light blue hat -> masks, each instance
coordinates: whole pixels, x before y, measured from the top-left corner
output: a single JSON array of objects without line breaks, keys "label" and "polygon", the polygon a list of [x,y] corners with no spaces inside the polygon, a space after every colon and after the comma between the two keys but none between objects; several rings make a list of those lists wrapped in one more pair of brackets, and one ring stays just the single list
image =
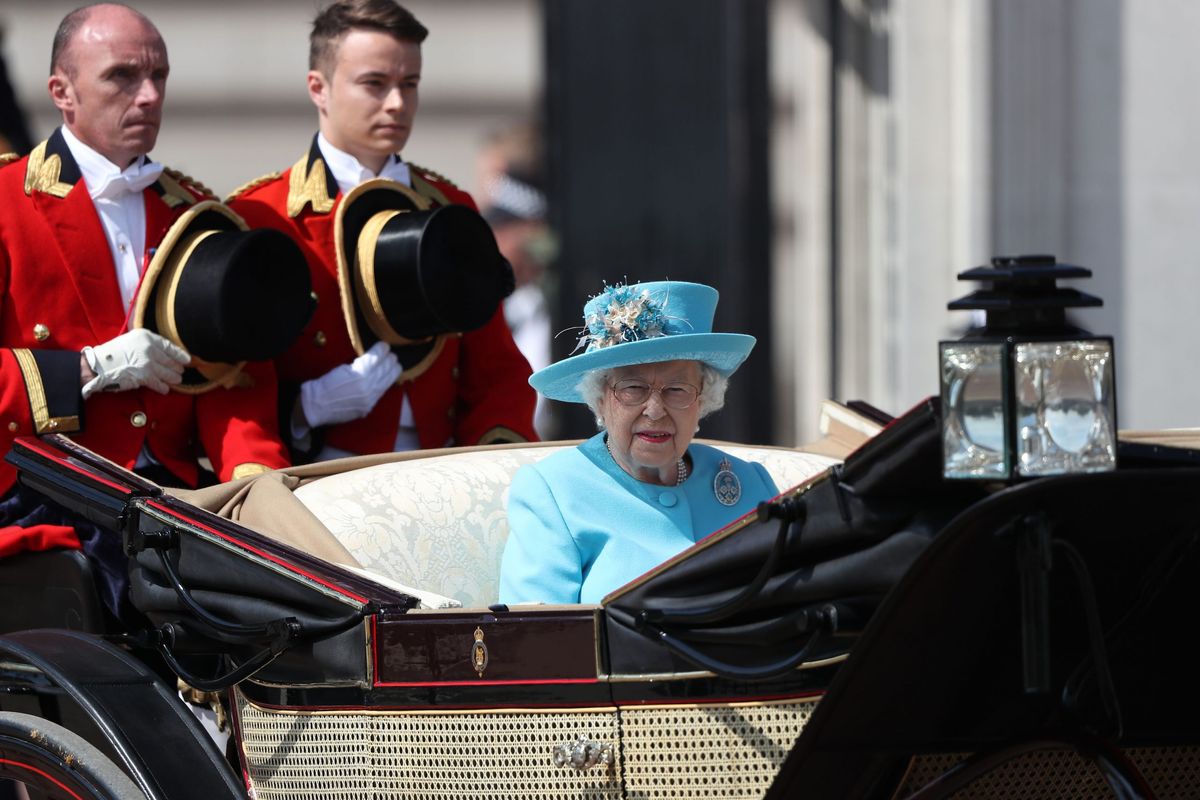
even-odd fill
[{"label": "light blue hat", "polygon": [[677,360],[695,360],[707,364],[725,376],[731,375],[747,357],[757,340],[751,335],[712,332],[712,324],[719,293],[710,286],[689,282],[664,281],[607,287],[584,305],[584,332],[576,349],[585,348],[583,352],[541,369],[530,377],[529,383],[545,397],[568,402],[585,402],[577,387],[582,376],[591,371],[631,365]]}]

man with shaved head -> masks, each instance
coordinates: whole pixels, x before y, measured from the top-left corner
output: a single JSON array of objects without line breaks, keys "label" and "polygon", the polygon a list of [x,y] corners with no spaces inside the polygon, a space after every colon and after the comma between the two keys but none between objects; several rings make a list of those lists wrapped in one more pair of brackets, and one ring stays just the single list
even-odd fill
[{"label": "man with shaved head", "polygon": [[63,115],[64,127],[79,140],[123,170],[153,148],[158,135],[169,67],[166,47],[158,31],[145,16],[128,7],[112,4],[100,4],[78,9],[68,14],[60,25],[53,42],[49,84],[50,96]]},{"label": "man with shaved head", "polygon": [[[63,433],[119,464],[167,485],[196,486],[201,479],[199,456],[206,456],[221,481],[289,464],[278,434],[274,372],[270,364],[247,364],[245,385],[198,394],[173,391],[192,357],[180,347],[145,328],[130,329],[131,306],[144,269],[173,222],[198,203],[214,199],[202,185],[147,158],[159,134],[169,66],[167,49],[156,27],[143,14],[120,4],[104,3],[78,8],[63,19],[53,41],[48,89],[63,124],[23,158],[0,156],[0,343],[0,455],[16,436]],[[15,484],[15,469],[0,461],[0,557],[20,551],[82,546],[122,573],[123,563],[115,537],[74,519]],[[116,611],[117,595],[110,593],[108,607]]]}]

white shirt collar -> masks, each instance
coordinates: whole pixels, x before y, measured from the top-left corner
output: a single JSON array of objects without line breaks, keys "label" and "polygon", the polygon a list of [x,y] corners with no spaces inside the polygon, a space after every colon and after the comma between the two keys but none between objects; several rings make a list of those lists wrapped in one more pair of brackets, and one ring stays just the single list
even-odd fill
[{"label": "white shirt collar", "polygon": [[323,158],[338,184],[340,191],[344,194],[363,182],[376,177],[390,179],[411,187],[411,178],[409,166],[396,155],[390,156],[381,171],[377,174],[366,168],[353,156],[333,146],[322,134],[318,132],[317,141]]},{"label": "white shirt collar", "polygon": [[76,137],[64,124],[60,129],[64,140],[86,183],[90,195],[94,198],[109,182],[112,176],[127,173],[134,174],[150,163],[144,155],[136,158],[132,164],[123,169]]}]

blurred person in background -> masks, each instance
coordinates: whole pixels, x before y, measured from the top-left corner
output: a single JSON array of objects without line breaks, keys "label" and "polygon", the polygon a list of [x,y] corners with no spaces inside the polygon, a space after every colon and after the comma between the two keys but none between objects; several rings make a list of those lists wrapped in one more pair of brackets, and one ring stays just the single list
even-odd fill
[{"label": "blurred person in background", "polygon": [[23,155],[33,147],[25,120],[9,79],[4,56],[2,50],[5,32],[0,26],[0,154],[11,152]]},{"label": "blurred person in background", "polygon": [[317,111],[318,131],[308,148],[291,168],[255,180],[231,194],[228,203],[254,227],[271,227],[288,233],[302,246],[308,258],[318,310],[294,347],[277,362],[281,385],[281,424],[290,434],[295,459],[321,460],[357,454],[534,440],[535,394],[527,382],[531,369],[513,341],[499,306],[481,328],[443,334],[405,346],[390,346],[382,337],[367,349],[358,346],[343,311],[357,301],[339,285],[339,210],[366,182],[382,178],[400,193],[412,192],[434,207],[458,204],[477,209],[471,196],[438,174],[400,157],[416,120],[422,71],[422,43],[429,32],[410,12],[391,0],[340,0],[322,9],[312,24],[307,90]]},{"label": "blurred person in background", "polygon": [[[489,137],[480,153],[477,166],[481,212],[493,229],[501,252],[513,268],[516,289],[504,302],[504,315],[516,343],[534,371],[547,367],[551,360],[551,321],[547,299],[552,277],[547,271],[557,255],[557,241],[548,222],[546,195],[543,188],[544,165],[540,132],[534,125],[525,123],[499,132]],[[539,396],[535,420],[538,433],[543,439],[553,436],[553,422],[545,398]]]}]

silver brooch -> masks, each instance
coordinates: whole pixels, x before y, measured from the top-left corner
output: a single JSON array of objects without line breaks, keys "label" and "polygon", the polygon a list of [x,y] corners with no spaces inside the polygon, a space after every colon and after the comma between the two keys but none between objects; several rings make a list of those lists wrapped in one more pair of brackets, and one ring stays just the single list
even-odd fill
[{"label": "silver brooch", "polygon": [[731,468],[731,462],[727,459],[723,459],[719,465],[719,470],[714,478],[713,487],[715,497],[722,504],[726,506],[733,506],[740,500],[742,489],[738,478]]}]

